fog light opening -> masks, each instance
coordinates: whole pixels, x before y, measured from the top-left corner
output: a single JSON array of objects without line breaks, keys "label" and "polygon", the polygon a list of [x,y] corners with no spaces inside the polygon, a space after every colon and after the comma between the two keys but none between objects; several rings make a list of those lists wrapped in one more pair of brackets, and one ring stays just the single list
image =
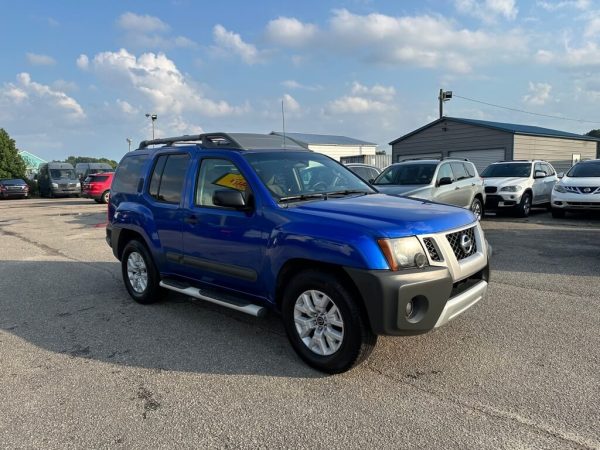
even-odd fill
[{"label": "fog light opening", "polygon": [[407,321],[411,323],[418,323],[425,316],[428,309],[428,300],[425,296],[419,295],[414,297],[407,302],[405,306],[405,316]]}]

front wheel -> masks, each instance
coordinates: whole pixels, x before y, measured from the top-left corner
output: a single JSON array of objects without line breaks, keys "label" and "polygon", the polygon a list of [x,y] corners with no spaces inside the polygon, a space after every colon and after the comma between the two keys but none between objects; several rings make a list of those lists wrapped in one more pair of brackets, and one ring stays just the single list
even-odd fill
[{"label": "front wheel", "polygon": [[527,192],[523,194],[521,201],[518,206],[517,209],[517,213],[518,217],[528,217],[531,210],[531,204],[532,198],[531,193]]},{"label": "front wheel", "polygon": [[483,217],[484,213],[483,212],[483,205],[480,199],[476,197],[475,196],[472,203],[470,208],[473,213],[479,222]]},{"label": "front wheel", "polygon": [[164,292],[159,285],[160,277],[150,253],[145,245],[141,242],[137,240],[130,240],[125,247],[121,259],[122,275],[126,289],[132,298],[137,302],[143,304],[148,304],[153,303],[161,299]]},{"label": "front wheel", "polygon": [[337,277],[332,274],[311,270],[300,273],[294,277],[286,290],[283,300],[282,311],[284,326],[292,346],[297,353],[307,364],[320,371],[332,374],[344,372],[359,364],[369,356],[377,341],[377,336],[372,333],[360,308],[355,297],[348,291]]}]

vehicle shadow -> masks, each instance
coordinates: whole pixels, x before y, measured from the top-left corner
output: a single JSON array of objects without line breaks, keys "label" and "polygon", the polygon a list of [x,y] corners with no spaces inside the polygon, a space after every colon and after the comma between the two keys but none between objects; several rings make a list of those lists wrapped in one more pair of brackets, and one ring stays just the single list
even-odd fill
[{"label": "vehicle shadow", "polygon": [[133,302],[122,285],[119,262],[11,261],[0,261],[0,270],[3,276],[0,282],[0,328],[41,348],[71,357],[86,358],[112,364],[141,367],[163,371],[201,372],[215,374],[256,375],[284,377],[318,378],[324,375],[309,368],[295,354],[289,344],[279,318],[273,312],[265,318],[259,319],[170,292],[164,301],[151,305],[140,305]]}]

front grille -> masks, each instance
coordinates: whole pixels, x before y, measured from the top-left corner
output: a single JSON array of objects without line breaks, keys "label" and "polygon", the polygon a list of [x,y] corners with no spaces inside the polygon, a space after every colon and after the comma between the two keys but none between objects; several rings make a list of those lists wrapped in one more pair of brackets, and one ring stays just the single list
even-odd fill
[{"label": "front grille", "polygon": [[423,241],[426,247],[426,248],[431,260],[434,261],[438,262],[442,261],[440,254],[432,238],[424,238]]},{"label": "front grille", "polygon": [[446,235],[446,237],[451,246],[455,256],[456,256],[457,260],[462,260],[472,255],[477,252],[477,247],[474,230],[474,227]]},{"label": "front grille", "polygon": [[488,193],[496,193],[497,191],[497,187],[493,186],[486,186],[485,188],[485,192]]},{"label": "front grille", "polygon": [[24,190],[24,186],[6,186],[7,190],[15,191],[19,190]]},{"label": "front grille", "polygon": [[595,192],[598,188],[599,187],[577,187],[578,191],[583,194],[590,194]]},{"label": "front grille", "polygon": [[59,186],[58,184],[59,188],[63,188],[63,189],[68,187],[68,184],[59,184]]}]

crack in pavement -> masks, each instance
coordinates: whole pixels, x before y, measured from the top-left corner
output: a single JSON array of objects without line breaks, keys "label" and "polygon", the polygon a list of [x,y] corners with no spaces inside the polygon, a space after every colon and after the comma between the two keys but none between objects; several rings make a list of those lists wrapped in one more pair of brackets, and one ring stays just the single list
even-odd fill
[{"label": "crack in pavement", "polygon": [[368,363],[364,364],[370,371],[390,380],[413,388],[417,390],[433,397],[440,401],[456,405],[484,415],[490,418],[508,420],[527,427],[538,433],[547,435],[561,441],[567,442],[585,450],[592,450],[600,448],[600,441],[595,441],[575,435],[575,434],[558,430],[549,425],[543,424],[515,413],[510,412],[488,405],[468,401],[455,397],[447,396],[441,392],[430,390],[384,372]]}]

